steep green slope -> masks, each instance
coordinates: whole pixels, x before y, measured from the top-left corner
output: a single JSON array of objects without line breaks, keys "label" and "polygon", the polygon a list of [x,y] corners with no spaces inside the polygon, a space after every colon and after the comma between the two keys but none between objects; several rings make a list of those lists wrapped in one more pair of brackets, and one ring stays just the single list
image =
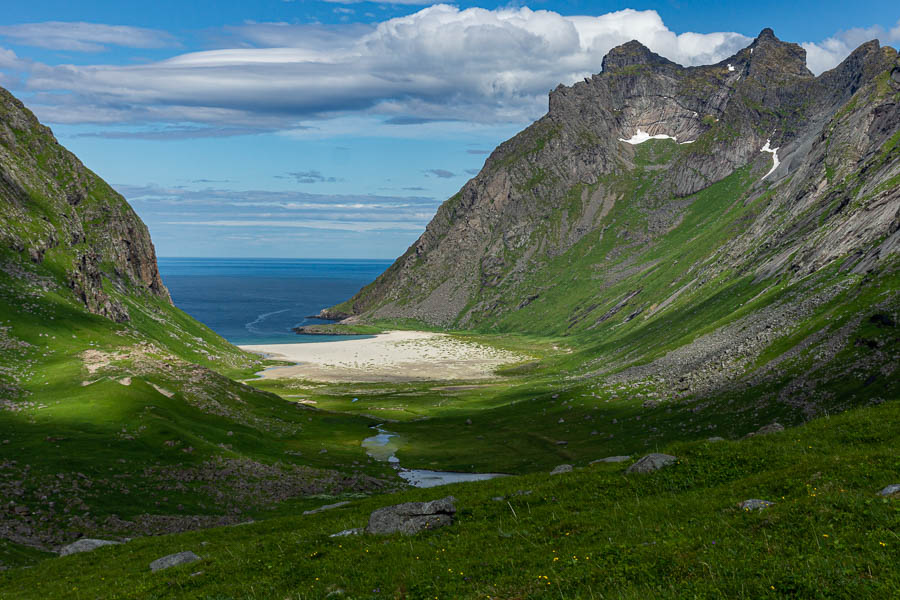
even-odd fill
[{"label": "steep green slope", "polygon": [[[900,67],[896,50],[867,42],[833,70],[814,78],[806,68],[804,51],[764,30],[749,47],[715,65],[683,69],[633,41],[609,52],[601,74],[551,93],[549,114],[495,150],[479,174],[443,205],[420,239],[377,280],[352,299],[324,313],[337,317],[352,314],[369,323],[408,319],[446,327],[560,337],[577,351],[563,360],[545,363],[603,386],[634,385],[652,388],[660,400],[755,396],[803,408],[808,416],[897,395],[900,240]],[[677,138],[625,143],[639,131]]]},{"label": "steep green slope", "polygon": [[383,484],[370,476],[385,472],[380,465],[370,466],[357,441],[368,434],[369,418],[330,415],[308,410],[228,378],[250,376],[264,364],[259,357],[244,353],[172,305],[160,277],[148,231],[126,201],[64,149],[22,104],[0,88],[0,499],[0,566],[26,562],[82,535],[132,535],[178,531],[269,515],[279,502],[316,503],[309,496],[367,492]]}]

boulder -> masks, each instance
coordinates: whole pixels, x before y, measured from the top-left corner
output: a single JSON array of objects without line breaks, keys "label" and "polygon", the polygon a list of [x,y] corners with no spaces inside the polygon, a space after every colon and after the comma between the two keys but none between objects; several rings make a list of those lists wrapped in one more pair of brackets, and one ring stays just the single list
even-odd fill
[{"label": "boulder", "polygon": [[646,473],[658,470],[678,460],[675,456],[659,453],[652,453],[641,458],[626,469],[626,473]]},{"label": "boulder", "polygon": [[65,556],[78,553],[92,551],[100,547],[110,545],[117,545],[121,542],[106,540],[84,538],[62,547],[59,551],[59,556]]},{"label": "boulder", "polygon": [[573,466],[569,464],[562,464],[555,467],[550,473],[550,475],[556,475],[564,473],[572,472]]},{"label": "boulder", "polygon": [[455,498],[451,496],[428,502],[412,502],[389,506],[377,510],[371,513],[366,532],[370,534],[390,534],[398,532],[408,535],[413,535],[423,530],[436,528],[451,525],[456,511],[454,504]]},{"label": "boulder", "polygon": [[766,435],[783,431],[784,430],[784,426],[776,422],[764,426],[759,429],[755,432],[748,433],[745,437],[746,438],[762,435]]},{"label": "boulder", "polygon": [[724,441],[724,438],[719,436],[714,436],[707,439],[708,442],[717,442]]},{"label": "boulder", "polygon": [[890,496],[896,494],[900,494],[900,484],[891,484],[882,489],[879,493],[879,495],[884,496]]},{"label": "boulder", "polygon": [[774,502],[758,499],[749,499],[740,503],[740,508],[745,511],[762,510],[774,504]]},{"label": "boulder", "polygon": [[595,460],[590,462],[589,464],[604,463],[619,463],[624,462],[630,459],[632,457],[622,455],[624,456],[611,456]]},{"label": "boulder", "polygon": [[150,563],[150,568],[153,572],[184,564],[195,562],[200,560],[200,557],[191,551],[184,551],[165,556]]}]

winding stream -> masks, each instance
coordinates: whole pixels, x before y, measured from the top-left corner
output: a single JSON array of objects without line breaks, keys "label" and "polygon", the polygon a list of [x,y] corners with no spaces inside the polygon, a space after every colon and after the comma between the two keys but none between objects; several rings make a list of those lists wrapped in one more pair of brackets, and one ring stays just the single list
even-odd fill
[{"label": "winding stream", "polygon": [[470,473],[428,470],[422,469],[407,469],[400,466],[396,453],[403,444],[402,439],[396,434],[385,430],[381,424],[372,427],[379,433],[363,440],[361,444],[374,459],[391,463],[398,471],[398,475],[414,487],[426,488],[455,483],[484,480],[506,476],[506,474],[496,473]]}]

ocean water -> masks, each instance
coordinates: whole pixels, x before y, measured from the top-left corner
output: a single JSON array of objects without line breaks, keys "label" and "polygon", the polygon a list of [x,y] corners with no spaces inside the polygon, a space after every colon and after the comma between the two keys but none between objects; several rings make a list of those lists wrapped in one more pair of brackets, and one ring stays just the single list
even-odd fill
[{"label": "ocean water", "polygon": [[392,262],[383,260],[258,259],[158,258],[161,275],[177,306],[235,344],[303,343],[352,339],[352,336],[307,336],[295,334],[291,329],[296,326],[327,322],[309,317],[320,310],[349,298],[384,271]]}]

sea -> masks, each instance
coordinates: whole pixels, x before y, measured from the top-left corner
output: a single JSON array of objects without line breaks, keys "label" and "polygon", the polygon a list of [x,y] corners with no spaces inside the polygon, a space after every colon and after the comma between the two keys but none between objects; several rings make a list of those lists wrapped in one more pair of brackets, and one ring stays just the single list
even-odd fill
[{"label": "sea", "polygon": [[299,335],[291,331],[294,327],[328,322],[310,317],[325,308],[348,299],[383,272],[393,262],[385,260],[345,259],[160,258],[158,262],[160,273],[176,305],[235,345],[286,343],[305,343],[354,339],[371,336],[327,336]]}]

